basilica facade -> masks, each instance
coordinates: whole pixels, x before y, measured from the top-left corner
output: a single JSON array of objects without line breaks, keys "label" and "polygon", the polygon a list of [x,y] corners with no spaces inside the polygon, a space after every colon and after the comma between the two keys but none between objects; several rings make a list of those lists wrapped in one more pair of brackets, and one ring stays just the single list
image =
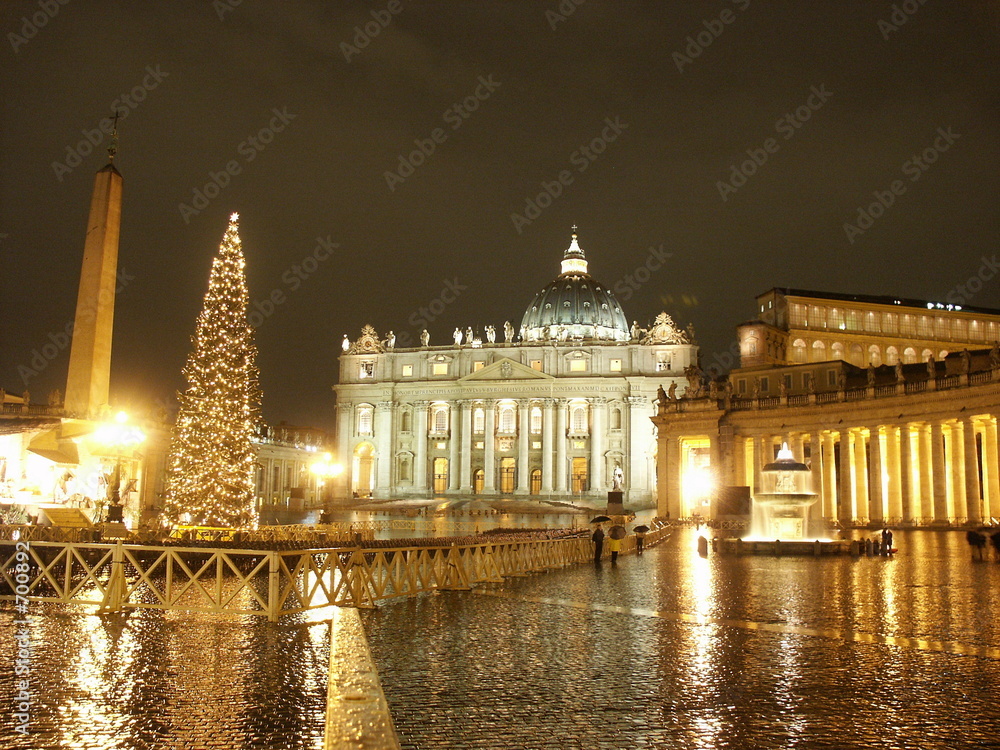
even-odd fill
[{"label": "basilica facade", "polygon": [[646,330],[630,324],[613,291],[590,275],[587,260],[574,231],[557,276],[529,302],[517,328],[510,322],[477,330],[456,328],[447,345],[431,345],[428,331],[423,331],[419,348],[397,348],[391,332],[382,338],[368,325],[353,343],[345,336],[337,394],[337,454],[345,469],[336,491],[342,497],[404,498],[409,497],[464,496],[602,500],[617,482],[622,484],[627,502],[638,507],[656,502],[656,437],[652,420],[658,393],[694,386],[700,376],[692,330],[679,330],[665,312]]}]

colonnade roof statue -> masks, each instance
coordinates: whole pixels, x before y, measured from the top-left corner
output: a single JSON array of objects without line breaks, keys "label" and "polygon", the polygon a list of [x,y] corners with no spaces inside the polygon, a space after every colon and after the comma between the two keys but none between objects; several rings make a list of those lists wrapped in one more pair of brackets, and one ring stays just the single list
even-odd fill
[{"label": "colonnade roof statue", "polygon": [[587,261],[583,250],[578,243],[578,236],[574,225],[571,243],[564,253],[560,274],[540,291],[526,309],[521,326],[522,339],[527,342],[569,340],[629,341],[632,337],[626,317],[612,291],[589,274]]}]

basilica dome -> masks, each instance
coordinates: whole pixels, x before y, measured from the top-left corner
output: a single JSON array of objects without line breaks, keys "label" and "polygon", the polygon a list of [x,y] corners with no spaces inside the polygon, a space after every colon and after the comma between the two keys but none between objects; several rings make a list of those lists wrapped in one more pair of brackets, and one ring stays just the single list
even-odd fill
[{"label": "basilica dome", "polygon": [[521,327],[522,340],[527,342],[553,340],[574,340],[593,339],[607,341],[629,341],[631,337],[626,317],[612,291],[589,274],[587,260],[577,241],[577,235],[574,227],[571,244],[564,254],[560,274],[537,294],[523,316]]}]

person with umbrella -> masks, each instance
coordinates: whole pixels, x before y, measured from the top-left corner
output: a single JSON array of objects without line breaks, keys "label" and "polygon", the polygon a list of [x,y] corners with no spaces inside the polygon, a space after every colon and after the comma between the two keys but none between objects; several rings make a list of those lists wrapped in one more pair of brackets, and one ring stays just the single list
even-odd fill
[{"label": "person with umbrella", "polygon": [[624,527],[620,525],[611,526],[609,533],[609,550],[611,553],[611,559],[612,563],[616,563],[619,552],[622,550],[623,540],[627,533]]},{"label": "person with umbrella", "polygon": [[646,534],[649,530],[649,527],[645,525],[640,525],[635,527],[636,544],[637,554],[642,556],[644,545],[644,539]]},{"label": "person with umbrella", "polygon": [[592,536],[592,540],[595,546],[594,559],[595,564],[599,564],[601,560],[603,545],[603,543],[605,536],[601,523],[598,524]]}]

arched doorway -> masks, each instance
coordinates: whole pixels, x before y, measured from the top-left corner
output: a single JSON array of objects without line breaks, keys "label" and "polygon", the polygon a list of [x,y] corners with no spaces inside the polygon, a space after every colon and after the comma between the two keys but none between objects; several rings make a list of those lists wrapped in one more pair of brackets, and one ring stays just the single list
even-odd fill
[{"label": "arched doorway", "polygon": [[541,494],[542,473],[540,469],[534,469],[530,475],[530,494],[535,495]]},{"label": "arched doorway", "polygon": [[449,471],[448,459],[443,457],[436,457],[433,461],[433,490],[435,494],[441,494],[447,491],[448,485],[448,469]]},{"label": "arched doorway", "polygon": [[580,493],[588,491],[588,462],[586,457],[573,457],[572,462],[571,477],[572,487],[571,489],[573,493]]},{"label": "arched doorway", "polygon": [[511,457],[501,458],[500,475],[500,492],[503,494],[510,494],[514,492],[516,479],[516,460]]},{"label": "arched doorway", "polygon": [[352,485],[355,497],[371,497],[374,484],[374,471],[375,467],[374,450],[372,443],[364,442],[356,446],[353,458]]},{"label": "arched doorway", "polygon": [[473,494],[482,494],[484,483],[484,469],[478,469],[474,472],[473,479]]}]

